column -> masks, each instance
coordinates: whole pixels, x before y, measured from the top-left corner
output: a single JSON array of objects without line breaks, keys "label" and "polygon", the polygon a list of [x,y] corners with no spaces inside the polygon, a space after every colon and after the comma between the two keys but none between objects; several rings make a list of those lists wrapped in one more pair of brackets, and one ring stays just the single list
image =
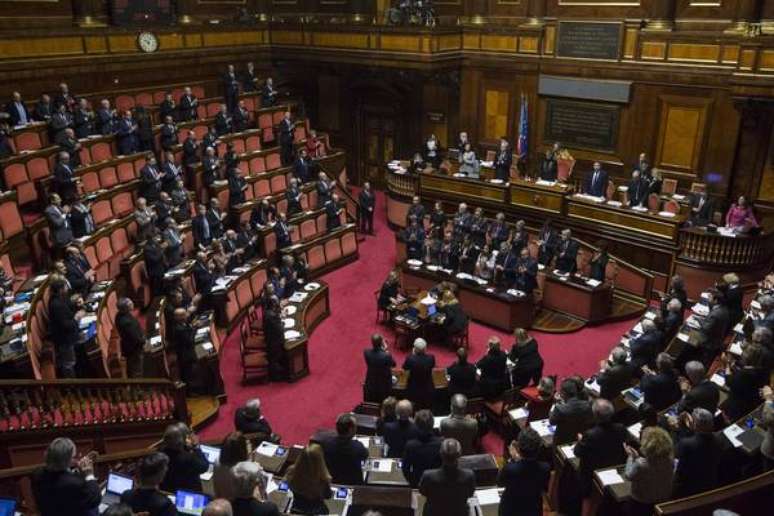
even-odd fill
[{"label": "column", "polygon": [[72,2],[74,18],[74,23],[78,26],[84,28],[88,28],[105,27],[107,18],[106,13],[102,11],[105,3],[100,0],[81,0]]},{"label": "column", "polygon": [[676,0],[651,0],[649,15],[645,30],[652,31],[671,31],[674,24],[675,6]]},{"label": "column", "polygon": [[738,0],[736,14],[734,24],[724,31],[728,33],[747,33],[751,28],[751,24],[757,21],[756,15],[757,16],[759,0]]}]

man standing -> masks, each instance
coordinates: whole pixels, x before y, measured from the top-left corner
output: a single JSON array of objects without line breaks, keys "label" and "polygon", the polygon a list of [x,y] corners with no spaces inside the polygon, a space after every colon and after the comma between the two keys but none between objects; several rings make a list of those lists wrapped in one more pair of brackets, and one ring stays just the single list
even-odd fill
[{"label": "man standing", "polygon": [[77,182],[70,161],[70,157],[67,152],[63,151],[57,155],[57,163],[54,169],[53,185],[55,190],[65,204],[70,204],[78,197],[77,186]]},{"label": "man standing", "polygon": [[252,62],[248,62],[246,66],[246,70],[243,74],[242,81],[242,90],[247,93],[248,92],[253,92],[257,90],[258,79]]},{"label": "man standing", "polygon": [[529,295],[533,292],[537,285],[537,275],[538,271],[537,260],[531,258],[528,247],[521,248],[519,259],[517,260],[516,267],[515,288]]},{"label": "man standing", "polygon": [[32,475],[32,490],[38,510],[42,516],[80,516],[86,514],[96,514],[101,500],[100,486],[94,475],[95,453],[88,453],[78,460],[77,468],[72,469],[72,464],[76,454],[76,446],[70,438],[59,437],[54,439],[48,447],[45,454],[45,466]]},{"label": "man standing", "polygon": [[510,181],[510,171],[512,164],[512,152],[507,140],[504,138],[500,138],[500,146],[495,159],[496,178],[504,182]]},{"label": "man standing", "polygon": [[426,470],[439,467],[441,463],[440,455],[441,439],[434,434],[434,419],[432,413],[428,410],[419,410],[414,419],[417,430],[417,436],[406,443],[404,450],[401,467],[405,477],[413,488],[418,487],[420,479]]},{"label": "man standing", "polygon": [[644,179],[642,179],[640,170],[634,170],[632,173],[632,179],[629,183],[627,193],[630,208],[631,207],[638,207],[646,205],[649,192],[649,187]]},{"label": "man standing", "polygon": [[144,347],[146,342],[145,334],[137,320],[132,313],[134,305],[131,299],[125,297],[120,299],[117,304],[117,314],[115,319],[115,323],[120,339],[121,354],[126,358],[126,367],[127,377],[132,378],[143,378]]},{"label": "man standing", "polygon": [[442,437],[447,438],[453,438],[460,442],[463,455],[470,455],[476,453],[476,444],[478,440],[478,422],[473,418],[467,416],[467,410],[468,400],[463,394],[455,394],[451,400],[451,415],[441,421],[440,430]]},{"label": "man standing", "polygon": [[372,348],[364,351],[364,356],[367,367],[366,379],[364,388],[365,392],[365,401],[382,404],[381,403],[390,393],[392,389],[392,368],[396,366],[396,362],[390,353],[382,336],[378,334],[374,334],[371,338]]},{"label": "man standing", "polygon": [[598,162],[593,162],[593,170],[591,174],[587,179],[584,189],[584,192],[588,195],[596,197],[605,197],[608,184],[608,173],[601,168],[601,164]]},{"label": "man standing", "polygon": [[46,208],[44,213],[48,223],[52,242],[53,242],[55,254],[60,256],[65,247],[72,241],[73,237],[69,217],[70,208],[67,206],[62,207],[62,202],[61,197],[57,194],[50,195],[50,205]]},{"label": "man standing", "polygon": [[20,93],[15,91],[12,95],[12,100],[6,105],[5,110],[8,114],[11,127],[20,126],[25,126],[32,120],[29,111],[24,102]]},{"label": "man standing", "polygon": [[570,274],[574,273],[577,267],[577,255],[579,248],[578,242],[573,240],[570,229],[564,229],[561,233],[560,241],[557,249],[556,268],[561,274]]},{"label": "man standing", "polygon": [[291,114],[288,110],[284,115],[279,128],[280,133],[281,159],[282,165],[286,166],[292,163],[293,159],[293,145],[295,129],[295,122],[292,121]]},{"label": "man standing", "polygon": [[229,63],[227,70],[227,72],[224,77],[224,95],[227,107],[229,112],[233,112],[236,108],[239,94],[239,82],[236,75],[234,65]]},{"label": "man standing", "polygon": [[180,120],[184,122],[198,119],[198,99],[193,95],[190,87],[185,87],[183,94],[180,99],[179,103],[180,115]]},{"label": "man standing", "polygon": [[406,397],[413,402],[414,406],[420,408],[430,408],[432,404],[434,392],[434,386],[432,372],[435,365],[435,359],[434,355],[426,353],[427,342],[421,338],[417,338],[414,342],[413,349],[413,353],[407,356],[403,365],[403,369],[409,372],[409,377],[406,389]]},{"label": "man standing", "polygon": [[475,476],[472,470],[459,468],[458,461],[461,454],[461,447],[459,442],[454,439],[445,439],[441,444],[440,450],[441,468],[424,471],[419,483],[419,491],[426,499],[423,511],[423,516],[465,516],[469,514],[468,500],[475,493]]},{"label": "man standing", "polygon": [[323,449],[326,463],[333,483],[349,485],[358,485],[363,484],[362,464],[368,457],[368,450],[363,444],[354,438],[356,432],[357,424],[354,416],[349,413],[343,413],[336,420],[336,436],[325,440],[321,445]]},{"label": "man standing", "polygon": [[374,234],[373,223],[375,203],[375,196],[371,189],[369,182],[365,182],[358,198],[360,211],[360,228],[362,233]]}]

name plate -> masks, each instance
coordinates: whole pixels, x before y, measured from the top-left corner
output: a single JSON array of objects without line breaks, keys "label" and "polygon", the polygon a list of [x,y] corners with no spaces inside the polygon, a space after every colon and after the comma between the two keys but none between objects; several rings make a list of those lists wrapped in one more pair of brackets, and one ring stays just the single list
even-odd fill
[{"label": "name plate", "polygon": [[545,141],[560,141],[570,147],[576,147],[594,150],[612,151],[616,150],[619,119],[619,107],[590,102],[568,101],[548,98],[546,103],[547,107],[545,130]]},{"label": "name plate", "polygon": [[621,40],[621,23],[586,22],[572,21],[561,21],[559,25],[557,44],[557,57],[592,59],[617,60],[620,54]]}]

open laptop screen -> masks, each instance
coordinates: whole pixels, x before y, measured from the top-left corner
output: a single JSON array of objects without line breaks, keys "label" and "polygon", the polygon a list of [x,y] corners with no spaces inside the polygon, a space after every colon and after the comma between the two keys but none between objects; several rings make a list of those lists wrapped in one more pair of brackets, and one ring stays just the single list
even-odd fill
[{"label": "open laptop screen", "polygon": [[204,508],[208,502],[208,497],[202,494],[186,491],[176,491],[176,507],[179,513],[190,515],[198,515],[202,514]]},{"label": "open laptop screen", "polygon": [[14,516],[16,511],[17,503],[16,499],[8,498],[4,498],[0,497],[0,516]]},{"label": "open laptop screen", "polygon": [[120,496],[124,492],[133,488],[133,479],[129,477],[115,473],[110,472],[108,476],[106,491]]},{"label": "open laptop screen", "polygon": [[206,455],[207,459],[210,464],[215,464],[218,462],[220,454],[220,449],[216,447],[205,445],[200,445],[201,451]]}]

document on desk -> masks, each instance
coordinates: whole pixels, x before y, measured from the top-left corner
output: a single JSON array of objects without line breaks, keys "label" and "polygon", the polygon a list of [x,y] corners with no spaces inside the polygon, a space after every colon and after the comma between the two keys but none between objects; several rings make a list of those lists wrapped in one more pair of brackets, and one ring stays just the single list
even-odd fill
[{"label": "document on desk", "polygon": [[550,424],[548,419],[544,419],[542,420],[534,421],[529,423],[531,428],[537,432],[541,437],[551,436],[554,432],[554,428]]},{"label": "document on desk", "polygon": [[598,477],[603,486],[619,484],[625,483],[624,479],[615,468],[607,470],[597,472]]},{"label": "document on desk", "polygon": [[518,407],[518,408],[510,410],[508,413],[514,420],[523,419],[527,418],[529,415],[529,411],[524,407]]},{"label": "document on desk", "polygon": [[434,419],[434,429],[436,429],[440,430],[441,426],[441,422],[446,418],[442,416],[440,417],[436,416],[432,419]]},{"label": "document on desk", "polygon": [[745,429],[736,424],[732,424],[724,429],[723,433],[732,445],[736,448],[742,447],[743,443],[738,439],[738,436],[743,433]]},{"label": "document on desk", "polygon": [[500,503],[501,499],[501,493],[499,489],[495,488],[488,489],[481,489],[476,491],[475,496],[478,501],[479,505],[496,505]]},{"label": "document on desk", "polygon": [[571,459],[575,458],[574,450],[574,446],[572,445],[563,445],[565,446],[560,446],[560,449],[563,454],[568,460]]},{"label": "document on desk", "polygon": [[259,454],[268,457],[273,457],[276,453],[279,448],[278,444],[270,443],[264,440],[258,447],[255,451]]},{"label": "document on desk", "polygon": [[677,338],[682,341],[688,343],[690,343],[690,336],[684,333],[680,332],[679,334],[678,332]]},{"label": "document on desk", "polygon": [[371,437],[356,437],[356,440],[360,442],[362,444],[367,448],[369,448],[371,439],[369,438]]},{"label": "document on desk", "polygon": [[380,472],[387,473],[391,472],[394,461],[393,459],[380,459],[372,461],[371,466],[371,470],[376,472]]}]

